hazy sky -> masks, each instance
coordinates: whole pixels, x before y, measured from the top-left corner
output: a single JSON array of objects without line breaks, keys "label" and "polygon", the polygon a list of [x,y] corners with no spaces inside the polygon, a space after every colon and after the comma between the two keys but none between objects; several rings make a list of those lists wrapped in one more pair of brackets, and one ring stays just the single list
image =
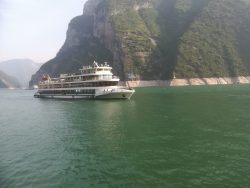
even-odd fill
[{"label": "hazy sky", "polygon": [[0,0],[0,61],[16,58],[29,58],[37,62],[44,62],[54,57],[65,41],[67,28],[69,23],[72,18],[81,14],[83,10],[83,6],[86,0]]}]

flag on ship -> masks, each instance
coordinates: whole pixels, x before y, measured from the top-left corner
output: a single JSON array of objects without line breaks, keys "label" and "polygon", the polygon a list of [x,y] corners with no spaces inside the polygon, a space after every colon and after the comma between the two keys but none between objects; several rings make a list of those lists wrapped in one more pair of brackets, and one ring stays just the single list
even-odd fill
[{"label": "flag on ship", "polygon": [[43,81],[50,80],[50,76],[47,74],[43,74],[42,79]]}]

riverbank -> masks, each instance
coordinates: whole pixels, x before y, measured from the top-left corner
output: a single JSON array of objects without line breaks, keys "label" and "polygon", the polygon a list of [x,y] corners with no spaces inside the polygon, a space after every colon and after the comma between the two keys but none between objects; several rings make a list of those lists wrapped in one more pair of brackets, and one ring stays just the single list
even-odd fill
[{"label": "riverbank", "polygon": [[[250,77],[246,77],[240,76],[242,77],[224,78],[222,77],[218,78],[212,77],[214,78],[200,78],[182,79],[162,80],[155,80],[147,81],[143,80],[133,81],[129,81],[125,84],[129,86],[132,87],[152,87],[171,86],[180,86],[199,85],[217,85],[236,84],[249,84],[250,82]],[[126,83],[123,82],[120,84],[124,84]]]}]

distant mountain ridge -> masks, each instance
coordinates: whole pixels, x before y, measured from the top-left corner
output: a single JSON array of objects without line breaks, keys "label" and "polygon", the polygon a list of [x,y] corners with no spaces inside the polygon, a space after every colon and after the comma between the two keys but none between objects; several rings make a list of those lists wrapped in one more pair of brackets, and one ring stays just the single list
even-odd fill
[{"label": "distant mountain ridge", "polygon": [[159,80],[172,79],[174,74],[177,78],[232,77],[250,75],[250,54],[248,50],[250,46],[250,0],[125,0],[88,0],[85,5],[84,10],[82,15],[74,18],[70,23],[68,28],[66,41],[55,58],[49,61],[41,67],[37,73],[32,77],[31,84],[37,83],[42,74],[47,73],[53,76],[57,76],[61,73],[69,72],[73,72],[82,66],[90,63],[95,60],[102,62],[107,61],[111,62],[115,72],[123,79],[127,79],[128,72],[133,72],[137,79],[142,80]]},{"label": "distant mountain ridge", "polygon": [[33,62],[32,60],[28,59],[11,59],[13,60],[9,60],[1,62],[0,63],[0,70],[4,71],[7,74],[16,78],[20,84],[20,87],[23,88],[28,88],[30,77],[40,68],[41,64]]},{"label": "distant mountain ridge", "polygon": [[20,88],[20,84],[18,82],[16,78],[8,75],[2,71],[0,69],[0,88]]}]

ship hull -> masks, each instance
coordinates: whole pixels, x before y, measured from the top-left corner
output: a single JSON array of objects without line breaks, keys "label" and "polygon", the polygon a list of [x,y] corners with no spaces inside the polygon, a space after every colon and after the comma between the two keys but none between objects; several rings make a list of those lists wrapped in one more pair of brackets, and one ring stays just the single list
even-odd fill
[{"label": "ship hull", "polygon": [[88,95],[90,96],[82,95],[62,95],[46,94],[37,94],[37,93],[33,96],[36,98],[52,99],[92,99],[96,96],[90,95],[92,96]]},{"label": "ship hull", "polygon": [[123,91],[114,91],[106,93],[103,93],[95,96],[96,99],[130,99],[134,92],[134,90],[125,90]]},{"label": "ship hull", "polygon": [[[133,94],[135,91],[132,89],[96,89],[94,93],[96,94],[54,94],[54,90],[48,91],[46,93],[45,95],[42,91],[39,91],[33,96],[37,98],[54,99],[130,99]],[[73,89],[72,91],[74,91]]]}]

